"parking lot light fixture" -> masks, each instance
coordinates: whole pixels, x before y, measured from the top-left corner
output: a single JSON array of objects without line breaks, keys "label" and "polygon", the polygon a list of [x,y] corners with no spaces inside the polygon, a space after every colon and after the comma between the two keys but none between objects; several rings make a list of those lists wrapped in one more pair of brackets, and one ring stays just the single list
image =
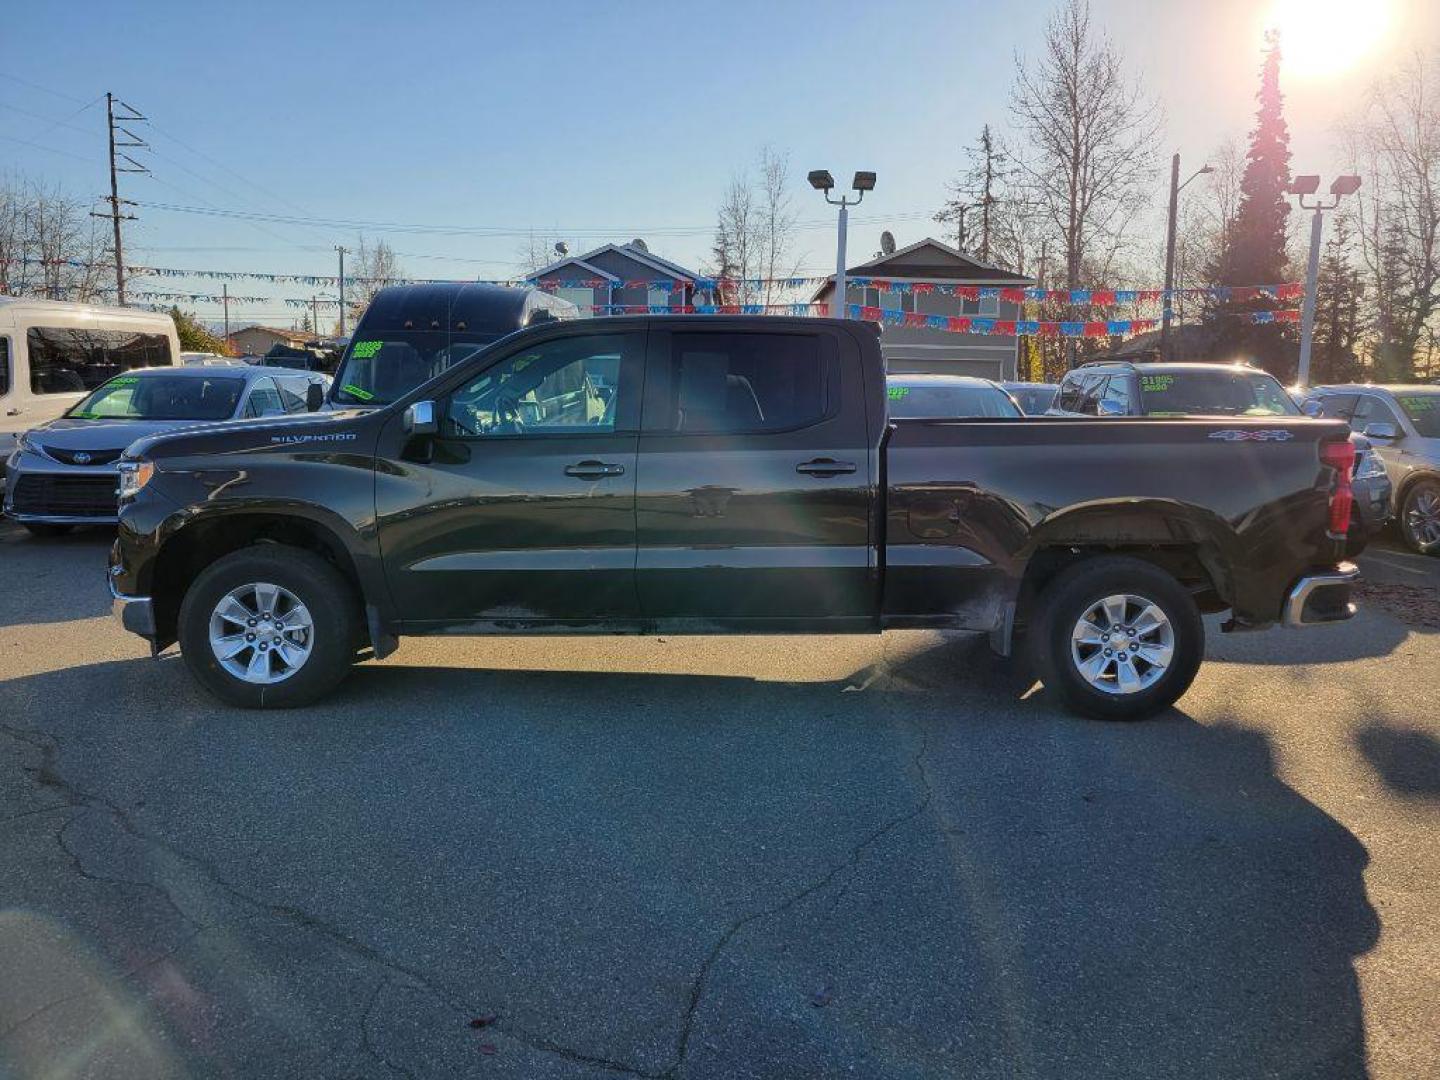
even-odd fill
[{"label": "parking lot light fixture", "polygon": [[852,201],[847,194],[834,199],[830,193],[835,186],[832,174],[827,170],[811,170],[807,178],[812,187],[824,193],[827,203],[838,206],[837,267],[830,315],[843,319],[847,317],[846,288],[846,249],[849,206],[860,204],[866,191],[873,191],[877,175],[870,171],[856,171],[851,184],[857,196]]},{"label": "parking lot light fixture", "polygon": [[1298,373],[1296,383],[1300,388],[1307,388],[1309,384],[1317,290],[1323,211],[1336,208],[1344,196],[1354,194],[1362,184],[1359,175],[1348,174],[1337,177],[1330,186],[1329,191],[1332,197],[1330,201],[1316,200],[1310,204],[1306,202],[1306,195],[1313,196],[1319,189],[1320,179],[1319,175],[1303,175],[1292,178],[1289,193],[1296,195],[1301,208],[1313,211],[1307,272],[1302,310]]}]

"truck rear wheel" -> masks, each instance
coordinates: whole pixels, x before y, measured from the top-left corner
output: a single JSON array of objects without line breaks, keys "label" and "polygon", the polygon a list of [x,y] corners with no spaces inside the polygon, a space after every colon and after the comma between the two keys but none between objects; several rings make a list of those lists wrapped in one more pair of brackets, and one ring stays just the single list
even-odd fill
[{"label": "truck rear wheel", "polygon": [[353,660],[359,622],[355,591],[335,567],[312,552],[289,546],[265,544],[239,550],[217,560],[198,576],[181,602],[177,636],[186,665],[201,684],[225,702],[247,708],[284,708],[309,704],[333,690],[346,677]]},{"label": "truck rear wheel", "polygon": [[1077,563],[1058,575],[1035,602],[1039,613],[1031,639],[1034,661],[1043,683],[1072,711],[1095,718],[1121,720],[1149,718],[1174,703],[1191,685],[1204,653],[1204,628],[1197,605],[1187,591],[1171,574],[1141,559],[1106,555]]}]

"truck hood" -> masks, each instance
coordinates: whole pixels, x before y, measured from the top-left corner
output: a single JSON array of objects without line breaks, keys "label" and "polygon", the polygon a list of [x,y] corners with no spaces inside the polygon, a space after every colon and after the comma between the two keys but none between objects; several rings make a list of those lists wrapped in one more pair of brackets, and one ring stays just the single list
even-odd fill
[{"label": "truck hood", "polygon": [[199,426],[191,425],[179,429],[151,434],[131,443],[124,454],[127,459],[161,459],[171,456],[253,450],[275,445],[313,443],[320,445],[344,442],[354,437],[355,421],[373,415],[374,410],[329,410],[250,420],[230,421]]}]

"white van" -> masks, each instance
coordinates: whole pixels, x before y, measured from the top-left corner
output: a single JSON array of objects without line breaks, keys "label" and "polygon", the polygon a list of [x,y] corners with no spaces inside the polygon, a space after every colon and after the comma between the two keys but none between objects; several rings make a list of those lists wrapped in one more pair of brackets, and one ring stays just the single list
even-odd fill
[{"label": "white van", "polygon": [[129,308],[0,296],[0,469],[13,451],[18,434],[58,417],[96,387],[125,370],[140,367],[170,366],[179,362],[180,350],[175,324],[168,314]]}]

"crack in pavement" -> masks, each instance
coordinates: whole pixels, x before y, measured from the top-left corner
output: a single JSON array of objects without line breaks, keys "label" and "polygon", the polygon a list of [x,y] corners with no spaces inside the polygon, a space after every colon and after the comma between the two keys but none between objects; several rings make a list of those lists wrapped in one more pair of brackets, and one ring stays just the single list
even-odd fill
[{"label": "crack in pavement", "polygon": [[[30,771],[40,785],[56,789],[68,800],[49,809],[73,808],[81,811],[67,818],[54,833],[54,839],[80,876],[95,882],[149,889],[162,898],[178,917],[197,929],[179,948],[212,927],[191,917],[163,884],[97,875],[86,870],[78,853],[67,844],[64,834],[72,823],[98,811],[108,815],[130,837],[196,869],[218,889],[246,907],[327,939],[339,948],[390,973],[379,982],[361,1017],[362,1046],[378,1062],[406,1076],[414,1075],[381,1055],[371,1042],[368,1020],[383,989],[396,980],[415,986],[461,1014],[473,1012],[462,999],[430,975],[394,959],[300,907],[269,902],[230,883],[210,861],[182,850],[165,839],[143,831],[114,801],[74,786],[57,769],[61,742],[51,733],[0,724],[1,732],[42,752],[41,766]],[[929,747],[926,729],[917,727],[917,747],[910,764],[922,790],[917,804],[883,822],[850,847],[847,857],[779,902],[734,920],[714,942],[691,982],[672,1061],[658,1072],[570,1047],[502,1018],[492,1026],[496,1031],[532,1049],[579,1064],[651,1080],[675,1080],[687,1062],[693,1027],[714,965],[732,941],[750,925],[781,914],[830,885],[841,874],[855,869],[873,844],[924,813],[932,803],[933,789],[924,759]],[[882,659],[882,672],[889,678],[888,653]]]},{"label": "crack in pavement", "polygon": [[369,1019],[382,993],[392,983],[388,976],[378,981],[360,1017],[360,1031],[362,1047],[370,1057],[394,1072],[414,1080],[415,1074],[408,1069],[391,1061],[374,1045],[369,1030]]}]

